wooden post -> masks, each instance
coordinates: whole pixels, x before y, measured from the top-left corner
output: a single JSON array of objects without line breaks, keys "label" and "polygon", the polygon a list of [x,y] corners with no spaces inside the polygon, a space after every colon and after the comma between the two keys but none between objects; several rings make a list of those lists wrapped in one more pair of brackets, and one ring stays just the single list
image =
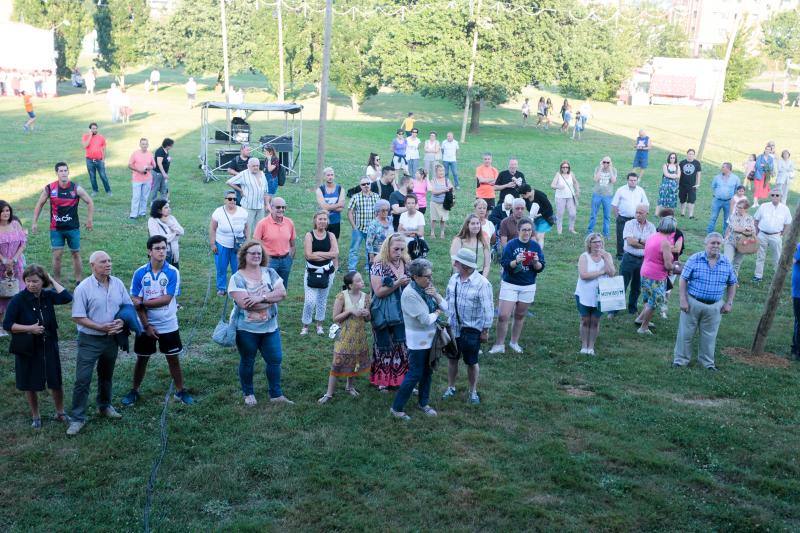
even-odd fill
[{"label": "wooden post", "polygon": [[697,153],[697,160],[702,160],[704,150],[711,126],[714,112],[718,100],[722,97],[728,65],[732,51],[733,45],[739,29],[739,21],[737,20],[727,46],[723,66],[723,73],[722,78],[717,84],[712,101],[710,105],[705,126]]},{"label": "wooden post", "polygon": [[323,55],[323,60],[320,87],[320,109],[318,131],[317,158],[316,159],[316,175],[318,184],[322,183],[322,169],[324,168],[325,154],[325,129],[327,117],[327,103],[330,65],[331,41],[332,17],[333,17],[332,6],[332,0],[326,0]]},{"label": "wooden post", "polygon": [[283,37],[282,14],[282,0],[277,0],[276,5],[277,18],[278,40],[279,70],[278,102],[283,102],[285,97],[284,72],[284,48]]},{"label": "wooden post", "polygon": [[800,202],[798,202],[789,231],[789,235],[784,235],[784,239],[782,251],[778,266],[771,283],[770,290],[765,304],[765,308],[757,327],[751,350],[751,355],[756,356],[763,354],[768,334],[773,322],[779,303],[780,297],[786,277],[791,268],[800,233]]},{"label": "wooden post", "polygon": [[465,102],[460,139],[461,144],[465,142],[468,115],[470,108],[471,93],[474,81],[474,75],[477,52],[479,18],[482,0],[477,0],[477,7],[474,12],[473,23],[474,23],[471,62],[468,77]]}]

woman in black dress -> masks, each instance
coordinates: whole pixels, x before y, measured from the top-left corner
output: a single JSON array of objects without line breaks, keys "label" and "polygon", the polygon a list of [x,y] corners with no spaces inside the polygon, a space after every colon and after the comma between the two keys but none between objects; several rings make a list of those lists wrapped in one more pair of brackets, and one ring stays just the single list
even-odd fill
[{"label": "woman in black dress", "polygon": [[26,288],[13,297],[9,304],[3,323],[4,329],[11,333],[12,338],[9,351],[15,355],[16,386],[19,391],[24,391],[31,411],[33,429],[41,429],[41,424],[37,393],[47,387],[51,390],[56,410],[55,420],[62,422],[70,422],[64,410],[61,366],[58,345],[57,324],[54,306],[72,302],[72,294],[48,275],[41,266],[33,264],[24,269],[23,276]]}]

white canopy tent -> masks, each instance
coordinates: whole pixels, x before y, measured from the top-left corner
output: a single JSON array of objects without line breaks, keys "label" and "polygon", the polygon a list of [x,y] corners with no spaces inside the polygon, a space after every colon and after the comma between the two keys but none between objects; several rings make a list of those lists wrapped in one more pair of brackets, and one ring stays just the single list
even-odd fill
[{"label": "white canopy tent", "polygon": [[8,70],[29,71],[44,70],[56,71],[54,37],[53,31],[33,27],[29,25],[20,23],[7,22],[0,24],[0,68]]}]

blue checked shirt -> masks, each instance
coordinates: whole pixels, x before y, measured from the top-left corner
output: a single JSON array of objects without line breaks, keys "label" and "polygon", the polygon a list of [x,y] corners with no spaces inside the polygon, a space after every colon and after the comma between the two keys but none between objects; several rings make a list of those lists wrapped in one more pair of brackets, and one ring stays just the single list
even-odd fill
[{"label": "blue checked shirt", "polygon": [[[446,291],[446,299],[448,304],[449,322],[453,330],[453,335],[459,338],[461,327],[469,327],[481,331],[490,327],[493,321],[494,314],[492,286],[489,281],[476,270],[466,280],[462,282],[459,274],[454,274],[449,281]],[[458,286],[458,298],[456,303],[455,293],[456,285]],[[456,308],[458,313],[459,322],[456,317]]]},{"label": "blue checked shirt", "polygon": [[697,299],[709,301],[719,301],[723,296],[728,285],[735,285],[738,281],[731,263],[724,255],[720,255],[715,266],[712,268],[708,261],[706,252],[702,251],[692,255],[684,266],[681,276],[687,282],[689,295]]}]

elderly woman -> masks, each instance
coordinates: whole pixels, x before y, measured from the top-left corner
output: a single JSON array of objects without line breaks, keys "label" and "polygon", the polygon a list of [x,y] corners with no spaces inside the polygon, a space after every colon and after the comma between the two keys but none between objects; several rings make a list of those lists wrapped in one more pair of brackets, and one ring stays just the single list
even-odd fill
[{"label": "elderly woman", "polygon": [[209,228],[209,239],[211,250],[215,257],[217,296],[225,296],[227,287],[227,270],[229,266],[233,275],[238,269],[236,254],[241,244],[245,241],[249,231],[247,224],[247,211],[236,205],[236,194],[234,190],[227,190],[224,196],[224,204],[212,213]]},{"label": "elderly woman", "polygon": [[304,278],[304,303],[302,315],[302,327],[300,335],[308,335],[308,326],[312,323],[312,313],[317,321],[316,334],[324,335],[323,323],[325,316],[327,299],[333,274],[338,268],[338,244],[335,235],[328,230],[328,210],[317,210],[312,219],[313,229],[304,236],[304,253],[307,263]]},{"label": "elderly woman", "polygon": [[230,277],[228,292],[238,306],[231,320],[235,321],[236,335],[236,345],[240,355],[239,378],[245,405],[254,406],[257,402],[254,392],[253,380],[255,357],[259,350],[266,364],[266,374],[269,385],[270,402],[292,404],[283,394],[281,384],[282,345],[278,320],[278,312],[277,303],[286,298],[286,292],[282,279],[274,269],[267,267],[268,258],[260,241],[248,240],[238,249],[238,271]]},{"label": "elderly woman", "polygon": [[499,293],[499,314],[496,332],[496,340],[489,353],[493,354],[505,352],[505,340],[512,315],[514,319],[511,336],[510,347],[515,353],[523,353],[523,349],[519,344],[519,340],[529,306],[534,301],[537,275],[545,268],[545,261],[542,249],[533,237],[533,222],[525,216],[517,224],[518,236],[506,244],[500,261],[503,269],[501,276],[501,285]]},{"label": "elderly woman", "polygon": [[[27,234],[13,213],[13,209],[9,203],[0,199],[0,278],[10,278],[17,281],[14,290],[20,290],[24,288],[23,277],[24,264],[25,260],[23,254],[27,244]],[[5,311],[12,297],[8,297],[0,297],[0,323],[2,323]],[[8,335],[0,325],[0,337]]]},{"label": "elderly woman", "polygon": [[370,382],[381,391],[385,391],[389,387],[396,387],[401,384],[408,369],[408,357],[403,317],[400,311],[400,295],[412,279],[408,275],[408,266],[410,262],[404,236],[398,233],[393,233],[384,241],[377,256],[370,269],[370,281],[373,302],[371,307],[374,345],[370,377]]},{"label": "elderly woman", "polygon": [[673,248],[672,236],[678,228],[674,217],[668,216],[661,219],[655,233],[647,238],[644,249],[644,257],[640,272],[641,276],[641,291],[645,306],[634,322],[639,325],[637,333],[653,335],[648,326],[655,310],[662,307],[666,299],[666,280],[673,270]]},{"label": "elderly woman", "polygon": [[44,390],[45,386],[50,389],[56,409],[55,421],[69,423],[69,418],[64,411],[61,367],[58,343],[57,322],[54,306],[70,303],[73,299],[71,293],[53,279],[38,265],[29,265],[21,275],[26,287],[11,299],[3,323],[3,328],[11,333],[12,339],[8,350],[15,355],[16,388],[24,392],[30,408],[33,429],[40,429],[42,424],[39,409],[37,392]]},{"label": "elderly woman", "polygon": [[795,166],[792,160],[790,159],[791,155],[788,150],[783,150],[781,154],[781,158],[776,161],[776,179],[775,184],[780,188],[781,194],[781,201],[784,205],[787,203],[790,184],[794,177],[795,173]]},{"label": "elderly woman", "polygon": [[149,236],[162,235],[166,237],[167,241],[167,261],[176,268],[179,268],[179,239],[185,232],[183,228],[172,214],[169,202],[164,199],[158,199],[152,202],[148,224]]},{"label": "elderly woman", "polygon": [[724,244],[724,254],[731,262],[733,266],[734,272],[738,277],[739,268],[746,254],[739,252],[736,247],[737,241],[744,239],[752,239],[756,236],[754,219],[748,212],[750,204],[746,198],[741,200],[736,204],[736,208],[729,217],[727,230],[725,235]]},{"label": "elderly woman", "polygon": [[437,292],[432,280],[432,263],[425,258],[417,258],[409,266],[409,272],[412,280],[408,289],[402,293],[401,302],[409,360],[409,369],[398,391],[390,411],[393,416],[406,420],[411,418],[403,410],[415,387],[419,384],[418,408],[428,416],[436,416],[437,412],[428,403],[430,392],[432,369],[430,365],[430,352],[436,333],[436,322],[440,315],[448,310],[447,301]]},{"label": "elderly woman", "polygon": [[582,347],[579,353],[595,356],[594,346],[599,332],[599,326],[602,313],[598,303],[598,295],[599,279],[616,275],[613,258],[604,248],[604,240],[602,235],[598,233],[590,233],[585,240],[585,252],[579,257],[578,266],[578,279],[575,291],[575,298],[578,312],[581,318],[580,333]]},{"label": "elderly woman", "polygon": [[390,205],[388,201],[382,199],[377,201],[374,207],[375,218],[371,221],[367,227],[366,245],[368,252],[368,259],[371,264],[375,257],[379,252],[383,242],[392,232],[392,224],[389,215]]},{"label": "elderly woman", "polygon": [[248,161],[246,169],[229,179],[226,183],[241,195],[240,204],[247,212],[247,226],[250,232],[247,236],[249,238],[255,229],[256,224],[263,218],[269,210],[269,196],[267,188],[267,181],[265,175],[260,169],[260,160],[252,156]]},{"label": "elderly woman", "polygon": [[475,253],[479,267],[478,270],[484,277],[488,278],[491,264],[491,250],[489,239],[482,230],[480,220],[478,216],[474,214],[468,214],[463,223],[459,234],[454,237],[451,243],[450,252],[451,257],[456,255],[461,248],[467,248]]}]

